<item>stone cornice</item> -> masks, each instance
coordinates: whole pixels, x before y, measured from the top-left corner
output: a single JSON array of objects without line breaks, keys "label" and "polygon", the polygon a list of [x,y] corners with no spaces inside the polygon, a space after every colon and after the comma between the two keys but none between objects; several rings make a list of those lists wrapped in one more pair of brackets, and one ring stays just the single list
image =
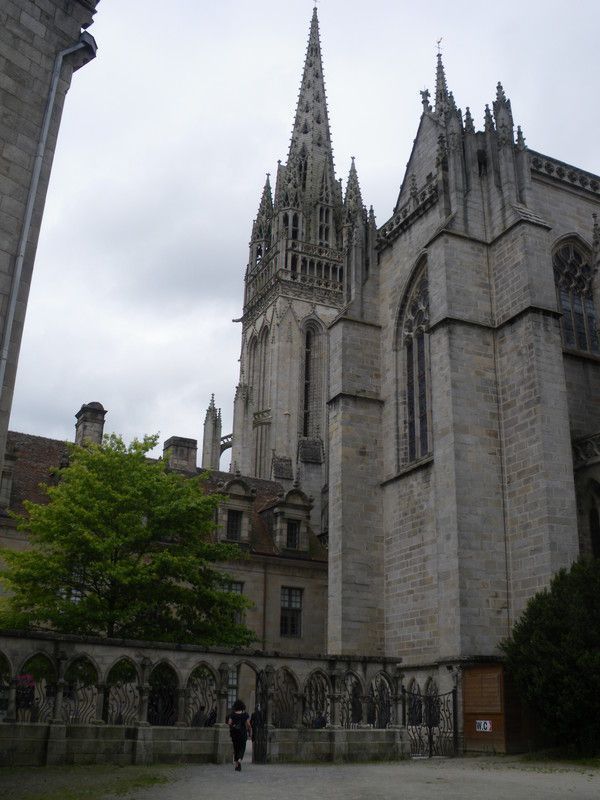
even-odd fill
[{"label": "stone cornice", "polygon": [[600,198],[600,177],[594,174],[573,166],[554,158],[549,157],[538,152],[529,150],[529,163],[532,173],[540,175],[573,188],[587,192]]}]

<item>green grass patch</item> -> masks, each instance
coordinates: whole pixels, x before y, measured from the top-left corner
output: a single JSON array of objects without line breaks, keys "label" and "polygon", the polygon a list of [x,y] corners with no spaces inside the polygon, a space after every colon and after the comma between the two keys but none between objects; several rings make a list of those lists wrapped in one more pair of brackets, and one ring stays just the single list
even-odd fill
[{"label": "green grass patch", "polygon": [[150,766],[144,767],[105,765],[28,768],[4,768],[0,774],[0,796],[9,797],[13,800],[100,800],[108,796],[126,797],[132,791],[170,782],[177,780],[174,767]]}]

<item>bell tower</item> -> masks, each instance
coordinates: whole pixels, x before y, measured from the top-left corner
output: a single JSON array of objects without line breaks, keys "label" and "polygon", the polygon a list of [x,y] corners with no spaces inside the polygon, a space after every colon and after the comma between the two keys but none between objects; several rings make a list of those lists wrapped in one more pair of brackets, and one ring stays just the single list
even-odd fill
[{"label": "bell tower", "polygon": [[243,474],[278,480],[289,488],[295,479],[315,501],[313,528],[320,528],[322,490],[327,481],[328,328],[350,299],[352,288],[348,259],[356,259],[349,226],[358,219],[363,236],[369,229],[354,165],[352,169],[351,199],[343,197],[340,182],[336,181],[326,98],[317,12],[314,8],[287,162],[278,162],[273,195],[268,175],[252,230],[245,279],[240,376],[235,398],[232,460]]}]

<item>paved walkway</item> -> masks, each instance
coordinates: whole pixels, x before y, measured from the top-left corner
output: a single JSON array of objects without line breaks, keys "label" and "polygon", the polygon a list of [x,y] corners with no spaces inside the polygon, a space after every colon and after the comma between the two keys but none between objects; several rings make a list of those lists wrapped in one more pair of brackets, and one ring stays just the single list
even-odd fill
[{"label": "paved walkway", "polygon": [[245,800],[393,800],[510,800],[600,800],[600,770],[541,764],[523,764],[514,758],[493,758],[468,758],[452,760],[410,761],[391,764],[313,765],[255,765],[245,762],[241,773],[235,773],[232,766],[202,765],[181,767],[174,772],[174,783],[136,791],[127,796],[128,800],[229,800],[233,797]]}]

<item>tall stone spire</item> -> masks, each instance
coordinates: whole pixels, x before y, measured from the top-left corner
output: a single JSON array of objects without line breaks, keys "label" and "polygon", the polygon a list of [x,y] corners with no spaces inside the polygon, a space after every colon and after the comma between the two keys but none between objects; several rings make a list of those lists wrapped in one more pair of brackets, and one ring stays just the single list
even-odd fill
[{"label": "tall stone spire", "polygon": [[448,108],[449,102],[449,96],[446,78],[442,58],[441,51],[437,55],[436,83],[435,102],[435,113],[440,114],[444,112]]},{"label": "tall stone spire", "polygon": [[310,202],[318,199],[321,194],[324,180],[331,192],[335,181],[334,167],[323,70],[317,11],[316,6],[313,11],[305,60],[287,163],[288,180],[294,177],[299,194]]}]

